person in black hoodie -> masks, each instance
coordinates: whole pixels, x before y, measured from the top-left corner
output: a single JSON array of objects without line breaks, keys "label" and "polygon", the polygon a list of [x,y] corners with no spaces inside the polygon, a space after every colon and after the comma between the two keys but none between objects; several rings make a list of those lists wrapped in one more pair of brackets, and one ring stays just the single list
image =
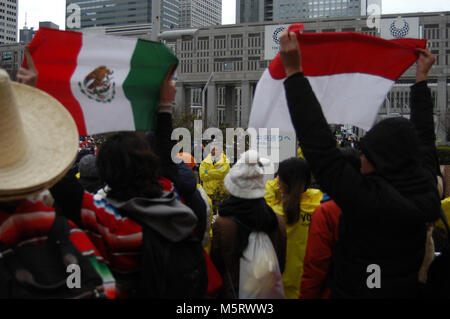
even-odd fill
[{"label": "person in black hoodie", "polygon": [[240,159],[225,177],[224,184],[231,197],[223,202],[219,209],[219,214],[212,226],[213,230],[213,237],[211,251],[211,258],[223,278],[223,287],[218,298],[229,299],[238,299],[239,293],[240,259],[247,246],[250,233],[254,231],[265,232],[270,238],[277,256],[281,274],[285,270],[286,242],[287,238],[285,224],[283,217],[274,213],[265,200],[263,167],[256,151],[248,151],[242,155]]},{"label": "person in black hoodie", "polygon": [[[428,72],[435,60],[428,50],[416,49],[418,56],[416,82],[411,88],[411,121],[401,118],[387,119],[374,126],[361,141],[362,157],[362,168],[360,173],[346,161],[338,150],[318,101],[308,81],[302,73],[301,54],[295,34],[286,32],[280,38],[280,55],[287,74],[285,86],[290,115],[304,154],[311,166],[314,175],[322,187],[343,210],[339,224],[339,233],[333,256],[330,280],[332,298],[417,298],[420,294],[420,286],[418,282],[418,273],[424,258],[427,228],[425,223],[435,221],[439,215],[440,203],[436,184],[437,160],[431,95],[426,81]],[[379,285],[374,288],[370,283],[374,269],[378,269]]]}]

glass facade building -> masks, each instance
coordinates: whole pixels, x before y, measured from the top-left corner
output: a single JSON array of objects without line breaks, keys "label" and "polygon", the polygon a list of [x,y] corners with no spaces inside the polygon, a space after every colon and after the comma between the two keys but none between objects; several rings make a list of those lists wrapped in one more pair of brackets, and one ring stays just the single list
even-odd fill
[{"label": "glass facade building", "polygon": [[[152,23],[152,0],[137,0],[133,1],[125,0],[67,0],[66,3],[67,6],[74,3],[80,6],[81,10],[81,28],[115,26],[124,25]],[[180,0],[161,0],[161,29],[179,28],[180,6]]]},{"label": "glass facade building", "polygon": [[380,8],[381,14],[381,0],[237,0],[236,11],[236,22],[241,23],[271,21],[275,21],[292,20],[308,18],[345,17],[367,15],[368,7],[372,4],[377,4]]},{"label": "glass facade building", "polygon": [[18,19],[18,0],[0,0],[0,44],[12,43],[17,41]]},{"label": "glass facade building", "polygon": [[181,11],[180,14],[180,28],[196,28],[211,25],[222,25],[222,0],[180,0]]},{"label": "glass facade building", "polygon": [[359,16],[361,15],[361,0],[304,0],[300,1],[284,0],[274,0],[274,21],[285,20],[294,20],[300,18],[336,17]]}]

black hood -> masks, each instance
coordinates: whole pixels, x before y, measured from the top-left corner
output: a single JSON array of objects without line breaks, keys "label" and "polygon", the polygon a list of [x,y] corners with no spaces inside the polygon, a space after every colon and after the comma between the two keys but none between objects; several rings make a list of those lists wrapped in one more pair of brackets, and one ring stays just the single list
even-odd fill
[{"label": "black hood", "polygon": [[361,150],[376,169],[376,175],[380,175],[391,183],[394,187],[403,192],[409,190],[415,192],[423,190],[430,187],[431,180],[429,174],[426,173],[422,166],[422,160],[420,152],[420,140],[412,122],[404,118],[390,118],[382,121],[375,125],[361,140]]}]

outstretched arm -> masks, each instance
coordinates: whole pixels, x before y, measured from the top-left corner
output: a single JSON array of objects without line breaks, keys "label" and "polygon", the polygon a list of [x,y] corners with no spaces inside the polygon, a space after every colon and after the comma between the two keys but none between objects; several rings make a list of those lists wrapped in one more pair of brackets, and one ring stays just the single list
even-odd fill
[{"label": "outstretched arm", "polygon": [[21,67],[19,70],[17,74],[17,81],[20,83],[32,86],[32,87],[36,87],[38,78],[38,72],[35,66],[32,56],[27,47],[25,47],[25,51],[24,51],[27,64],[27,68]]},{"label": "outstretched arm", "polygon": [[[285,82],[286,95],[291,119],[301,146],[304,156],[312,168],[313,174],[321,186],[337,203],[341,208],[349,214],[363,211],[367,204],[375,201],[375,193],[370,190],[372,186],[365,182],[364,177],[345,160],[337,148],[336,143],[317,99],[308,80],[302,73],[301,54],[295,33],[285,33],[280,36],[280,55],[288,77]],[[349,194],[353,194],[350,198]]]},{"label": "outstretched arm", "polygon": [[415,126],[421,143],[421,150],[424,166],[436,177],[439,173],[439,167],[435,145],[436,137],[434,129],[433,108],[433,104],[430,90],[427,85],[427,80],[429,71],[434,63],[436,59],[430,52],[428,49],[423,49],[417,48],[416,51],[419,56],[417,61],[416,82],[411,88],[411,120]]},{"label": "outstretched arm", "polygon": [[173,181],[176,188],[178,183],[178,169],[176,164],[172,160],[171,155],[171,151],[176,142],[171,140],[171,136],[173,128],[172,110],[172,106],[177,90],[173,78],[173,68],[171,68],[164,79],[161,86],[160,93],[160,104],[157,116],[157,121],[155,135],[155,144],[156,149],[154,151],[160,160],[162,168],[162,175],[163,175]]}]

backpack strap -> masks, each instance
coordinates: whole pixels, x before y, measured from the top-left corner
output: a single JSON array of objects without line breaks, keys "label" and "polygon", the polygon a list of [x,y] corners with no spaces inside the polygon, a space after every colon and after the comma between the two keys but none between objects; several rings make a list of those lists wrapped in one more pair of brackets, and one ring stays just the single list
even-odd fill
[{"label": "backpack strap", "polygon": [[226,268],[228,280],[229,280],[232,290],[233,295],[235,299],[238,299],[232,279],[230,272],[228,268]]},{"label": "backpack strap", "polygon": [[245,224],[236,217],[235,216],[231,216],[229,217],[237,223],[237,224],[241,226],[248,231],[250,231],[251,233],[252,229]]}]

